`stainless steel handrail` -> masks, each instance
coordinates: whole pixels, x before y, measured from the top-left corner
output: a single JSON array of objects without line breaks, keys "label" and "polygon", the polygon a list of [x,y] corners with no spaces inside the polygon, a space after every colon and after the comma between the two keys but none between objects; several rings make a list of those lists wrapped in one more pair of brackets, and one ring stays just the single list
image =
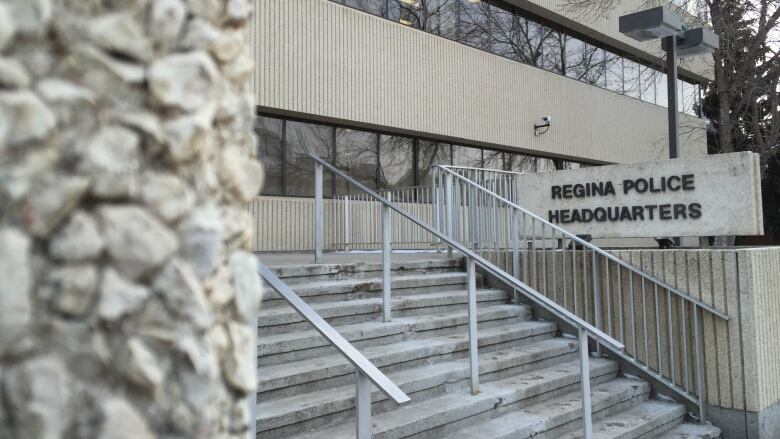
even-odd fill
[{"label": "stainless steel handrail", "polygon": [[496,193],[451,170],[452,169],[475,169],[481,171],[489,171],[499,173],[519,174],[514,172],[450,166],[446,165],[436,165],[435,167],[443,170],[447,172],[468,184],[488,193],[489,195],[506,204],[522,212],[532,218],[559,232],[580,245],[594,251],[600,255],[646,279],[651,282],[655,283],[677,295],[681,298],[725,320],[729,320],[731,318],[726,314],[709,305],[694,298],[661,280],[627,263],[619,258],[588,242],[552,223]]},{"label": "stainless steel handrail", "polygon": [[[443,224],[448,234],[472,247],[476,251],[498,261],[500,252],[510,255],[514,276],[558,301],[559,291],[555,284],[562,285],[562,303],[564,307],[573,305],[573,313],[590,322],[591,304],[594,325],[598,328],[604,327],[622,341],[629,340],[625,331],[623,297],[628,293],[629,299],[630,337],[634,349],[614,353],[686,400],[698,405],[699,419],[704,420],[706,393],[702,327],[703,311],[728,322],[729,316],[540,217],[511,201],[517,194],[516,181],[503,173],[495,176],[492,170],[437,165],[433,176],[435,186],[443,186],[444,197],[433,201],[442,204],[434,209],[444,217]],[[564,244],[567,239],[577,244],[569,249],[571,293],[567,301],[567,252]],[[655,358],[650,357],[649,329],[655,330]],[[617,298],[616,305],[619,334],[612,323],[613,293]],[[648,310],[653,310],[653,302],[646,302],[648,283],[650,298],[654,298],[655,324],[648,319]],[[610,267],[615,264],[616,287],[611,291]],[[662,342],[662,317],[667,319],[663,332],[668,328],[669,338]],[[639,355],[638,332],[643,341],[644,359]],[[689,347],[688,328],[693,336],[694,353]],[[581,253],[582,272],[578,272],[577,253]],[[659,305],[665,305],[668,318],[659,312]],[[548,271],[547,258],[550,251],[552,273]],[[677,341],[673,336],[675,326],[681,334]],[[675,374],[675,359],[680,362],[680,370]],[[555,264],[559,258],[561,271],[560,278]],[[665,289],[667,298],[659,300],[659,291],[663,295]],[[635,308],[635,295],[642,300]],[[668,369],[662,356],[668,354]],[[496,191],[504,191],[509,194],[505,197]],[[520,250],[520,235],[525,249]],[[521,255],[523,270],[519,270]],[[603,316],[602,304],[607,307]],[[628,281],[628,288],[624,288],[624,281]],[[695,386],[691,384],[695,373]],[[602,267],[605,280],[602,284]],[[583,303],[578,311],[578,301]],[[636,280],[639,284],[635,291]]]},{"label": "stainless steel handrail", "polygon": [[372,383],[391,399],[401,405],[411,400],[398,386],[383,373],[283,282],[265,265],[258,261],[258,273],[265,282],[278,293],[333,346],[356,368],[356,398],[355,405],[357,413],[356,420],[357,438],[370,437],[371,423],[371,390],[370,383]]},{"label": "stainless steel handrail", "polygon": [[530,298],[573,326],[584,329],[593,337],[616,350],[624,350],[624,345],[590,324],[576,316],[507,273],[461,244],[421,221],[411,214],[398,207],[393,203],[346,174],[342,171],[313,154],[308,154],[315,162],[327,168],[359,189],[367,193],[387,207],[416,224],[465,256],[473,259],[480,266],[506,283],[526,293]]},{"label": "stainless steel handrail", "polygon": [[[475,266],[478,265],[491,274],[559,318],[577,329],[580,361],[580,382],[582,397],[581,415],[585,439],[592,439],[593,435],[588,337],[593,337],[598,345],[618,353],[623,351],[625,346],[586,321],[577,316],[459,243],[400,208],[390,201],[325,161],[316,156],[308,154],[315,162],[315,263],[321,259],[324,226],[322,182],[323,168],[327,168],[333,173],[374,198],[382,204],[383,265],[383,314],[385,322],[391,319],[390,240],[389,218],[391,209],[426,230],[447,245],[465,256],[467,276],[470,379],[472,394],[478,394],[479,376],[477,326],[476,283]],[[365,435],[370,438],[370,429]],[[360,438],[360,426],[357,434]]]}]

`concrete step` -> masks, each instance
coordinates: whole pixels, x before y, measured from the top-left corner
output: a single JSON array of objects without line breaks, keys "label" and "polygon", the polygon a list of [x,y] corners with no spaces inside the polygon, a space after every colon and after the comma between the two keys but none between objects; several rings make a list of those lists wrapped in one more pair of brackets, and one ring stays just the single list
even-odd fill
[{"label": "concrete step", "polygon": [[[393,297],[391,301],[393,311],[393,316],[397,317],[458,311],[466,309],[468,298],[467,290],[451,290],[433,293],[425,293],[406,296]],[[377,318],[382,312],[382,297],[311,304],[312,308],[332,325],[340,325],[363,322]],[[287,306],[261,309],[258,314],[258,327],[260,337],[271,334],[310,329],[311,325],[296,311],[291,306]],[[493,289],[479,289],[477,293],[477,301],[484,306],[488,303],[499,304],[506,304],[510,298],[509,294],[501,290]]]},{"label": "concrete step", "polygon": [[[260,396],[260,400],[289,396],[299,393],[344,385],[352,381],[354,368],[340,353],[317,358],[266,366],[258,367],[258,392],[275,392]],[[468,335],[466,331],[460,334],[412,340],[392,344],[368,347],[360,351],[376,366],[382,368],[387,373],[402,368],[414,367],[423,362],[427,364],[452,359],[458,356],[466,356],[468,347]],[[558,326],[552,322],[528,321],[486,329],[478,332],[478,341],[480,348],[487,352],[498,350],[507,347],[532,343],[553,337]]]},{"label": "concrete step", "polygon": [[[685,406],[681,404],[656,400],[648,400],[605,418],[593,424],[593,439],[640,439],[657,437],[660,432],[667,431],[671,428],[679,426],[685,417],[686,411]],[[559,437],[559,439],[584,439],[584,433],[579,429]]]},{"label": "concrete step", "polygon": [[[581,431],[581,393],[578,389],[568,394],[532,405],[524,404],[516,410],[509,410],[498,416],[481,423],[472,424],[446,436],[450,439],[471,439],[484,438],[501,439],[550,438],[558,436],[561,430],[570,430]],[[631,406],[648,398],[650,391],[650,386],[647,382],[618,378],[604,383],[592,385],[592,404],[593,416],[597,419],[600,412],[606,412],[627,406]]]},{"label": "concrete step", "polygon": [[653,436],[653,434],[647,438],[668,439],[721,439],[721,430],[717,427],[711,424],[700,424],[684,423],[674,427],[667,431]]},{"label": "concrete step", "polygon": [[[555,397],[561,392],[569,393],[579,384],[579,364],[575,361],[548,368],[517,375],[510,378],[482,384],[478,395],[471,395],[467,389],[445,393],[438,397],[411,403],[393,410],[372,417],[374,438],[383,439],[410,437],[445,437],[448,432],[448,427],[486,419],[502,408],[515,406],[519,401],[541,400]],[[326,429],[319,429],[301,436],[306,439],[351,437],[354,432],[354,419]],[[591,362],[590,372],[596,383],[613,377],[617,370],[617,364],[604,359],[597,359]],[[492,438],[489,434],[480,436],[480,438]]]},{"label": "concrete step", "polygon": [[[376,319],[370,321],[334,327],[340,334],[360,350],[370,346],[399,342],[404,340],[444,335],[463,330],[468,325],[468,313],[462,305],[462,311],[393,318],[391,322],[386,323]],[[257,351],[259,364],[268,365],[314,357],[334,353],[333,348],[315,329],[269,335],[259,338]],[[482,329],[503,324],[531,320],[532,310],[530,306],[507,304],[498,305],[483,305],[478,307],[478,328]],[[377,305],[373,312],[378,316],[382,307]],[[408,296],[405,301],[413,296]]]},{"label": "concrete step", "polygon": [[[381,277],[373,277],[369,278],[355,278],[340,280],[321,280],[302,283],[292,286],[294,292],[309,303],[339,300],[349,300],[374,297],[382,292],[383,282]],[[465,286],[466,280],[466,273],[458,272],[446,272],[442,273],[418,274],[395,276],[391,277],[391,289],[394,297],[411,294],[418,294],[426,292],[435,292],[451,290],[456,286]],[[287,303],[274,291],[268,288],[263,298],[263,309]],[[481,277],[477,274],[478,286],[481,285]]]},{"label": "concrete step", "polygon": [[[325,280],[352,279],[370,277],[381,277],[382,268],[382,262],[359,262],[340,264],[333,263],[323,264],[305,264],[274,266],[269,267],[274,273],[288,285]],[[391,268],[393,275],[433,273],[451,271],[463,271],[462,259],[458,258],[447,259],[443,258],[433,258],[429,260],[405,261],[391,261]]]},{"label": "concrete step", "polygon": [[[337,422],[354,419],[354,384],[332,389],[326,389],[258,403],[258,431],[265,432],[263,438],[287,437],[295,432],[307,431]],[[525,346],[480,354],[480,381],[484,383],[505,378],[510,374],[523,373],[574,360],[578,343],[562,338],[554,338]],[[463,389],[467,387],[470,374],[468,359],[462,358],[389,373],[388,377],[416,402],[458,388]],[[378,414],[394,408],[395,404],[378,389],[374,388],[372,394],[373,405],[372,412]]]}]

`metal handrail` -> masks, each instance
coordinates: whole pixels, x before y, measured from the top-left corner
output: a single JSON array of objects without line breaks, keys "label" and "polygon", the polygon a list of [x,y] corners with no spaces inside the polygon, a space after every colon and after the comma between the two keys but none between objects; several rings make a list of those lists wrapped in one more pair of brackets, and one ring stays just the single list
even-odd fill
[{"label": "metal handrail", "polygon": [[506,283],[522,291],[532,300],[575,327],[584,329],[594,338],[605,345],[619,351],[623,350],[625,346],[586,321],[569,312],[550,299],[535,291],[529,286],[513,277],[466,247],[418,219],[413,215],[408,213],[377,193],[319,157],[309,153],[308,155],[317,163],[327,168],[332,172],[368,194],[387,207],[421,227],[445,243],[465,256],[474,260],[476,264]]},{"label": "metal handrail", "polygon": [[357,438],[370,437],[371,423],[371,390],[370,383],[372,383],[397,404],[403,404],[409,402],[410,398],[391,380],[372,363],[283,282],[267,267],[257,260],[259,276],[286,300],[301,316],[313,325],[315,329],[351,363],[356,368],[356,396],[355,405],[357,413],[356,420]]},{"label": "metal handrail", "polygon": [[661,280],[639,269],[617,257],[550,222],[483,186],[455,172],[450,169],[473,169],[481,171],[487,171],[499,173],[504,173],[519,174],[513,172],[488,169],[471,168],[443,165],[434,166],[447,172],[468,184],[486,193],[500,201],[518,210],[566,236],[578,244],[591,250],[619,265],[677,295],[682,299],[687,301],[709,312],[718,317],[728,321],[730,316],[703,302],[694,298]]},{"label": "metal handrail", "polygon": [[[471,392],[476,395],[479,391],[479,372],[477,326],[476,282],[475,267],[477,265],[562,320],[577,328],[580,362],[580,382],[582,398],[581,412],[584,435],[585,439],[592,439],[593,435],[588,337],[593,337],[598,345],[619,353],[626,349],[624,345],[543,295],[451,238],[419,220],[390,201],[325,161],[316,156],[308,154],[315,162],[315,264],[321,258],[324,232],[322,207],[323,193],[323,168],[327,168],[333,173],[374,198],[382,204],[383,268],[383,317],[386,322],[391,319],[390,240],[390,214],[392,210],[426,230],[451,248],[458,251],[466,257],[468,308],[469,354]],[[358,438],[371,437],[370,425],[362,430],[358,424]]]},{"label": "metal handrail", "polygon": [[[556,283],[563,286],[562,303],[564,307],[572,305],[574,314],[579,315],[578,302],[582,302],[581,310],[585,320],[589,322],[589,297],[592,307],[593,324],[598,328],[604,327],[608,333],[623,341],[630,339],[625,332],[623,299],[628,292],[631,341],[634,349],[614,354],[688,401],[698,405],[699,420],[705,421],[706,391],[704,364],[702,319],[704,310],[726,322],[729,316],[679,290],[516,204],[508,198],[516,198],[516,180],[500,175],[494,175],[492,170],[469,168],[462,176],[459,171],[466,168],[438,165],[434,177],[434,187],[443,186],[443,201],[436,197],[433,202],[442,202],[446,233],[472,247],[476,251],[498,261],[500,252],[506,250],[506,256],[510,255],[514,277],[523,280],[558,301],[559,297]],[[665,344],[661,338],[661,317],[659,313],[659,290],[666,293],[667,325],[669,337]],[[566,248],[563,243],[569,239],[578,245],[571,245],[571,302],[567,301]],[[619,335],[612,323],[612,299],[610,267],[613,263],[616,276],[615,294]],[[655,306],[656,324],[648,323],[648,304],[646,300],[646,284],[650,285],[650,294]],[[641,313],[644,360],[639,355],[636,318]],[[658,357],[651,358],[648,329],[654,326],[656,339],[653,348]],[[694,362],[690,361],[691,349],[686,332],[691,324],[693,334]],[[682,333],[675,351],[674,328],[677,324]],[[606,326],[602,315],[602,292],[606,293]],[[547,250],[551,248],[552,277],[547,270]],[[581,250],[582,272],[578,272],[576,256]],[[561,256],[561,279],[556,268],[557,257]],[[635,294],[642,299],[637,312],[634,303]],[[668,354],[669,366],[665,371],[662,355]],[[675,357],[681,362],[679,373],[675,376]],[[623,287],[620,274],[629,283],[628,289]],[[689,309],[693,324],[689,323],[685,314]],[[526,249],[520,250],[520,234]],[[602,267],[607,280],[602,284]],[[519,267],[521,255],[523,263],[522,274]],[[509,195],[503,196],[496,191],[506,191]],[[673,317],[673,307],[680,313]],[[690,384],[695,372],[695,386]],[[546,246],[551,238],[553,247]],[[581,285],[577,273],[581,273]],[[532,269],[528,270],[529,258]],[[636,279],[639,285],[635,291]],[[578,297],[578,284],[581,290]]]}]

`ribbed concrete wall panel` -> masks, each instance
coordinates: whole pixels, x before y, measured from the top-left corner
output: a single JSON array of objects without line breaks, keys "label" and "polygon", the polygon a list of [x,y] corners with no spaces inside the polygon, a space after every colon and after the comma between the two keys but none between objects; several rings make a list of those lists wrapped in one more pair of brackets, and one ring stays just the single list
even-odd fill
[{"label": "ribbed concrete wall panel", "polygon": [[[503,146],[517,150],[553,156],[613,163],[648,161],[666,157],[667,118],[665,109],[507,59],[351,9],[326,0],[264,0],[257,3],[259,71],[258,103],[263,110],[404,133],[488,146]],[[698,119],[683,115],[683,156],[706,154],[704,123]],[[546,135],[533,136],[533,126],[543,116],[553,116],[553,126]]]}]

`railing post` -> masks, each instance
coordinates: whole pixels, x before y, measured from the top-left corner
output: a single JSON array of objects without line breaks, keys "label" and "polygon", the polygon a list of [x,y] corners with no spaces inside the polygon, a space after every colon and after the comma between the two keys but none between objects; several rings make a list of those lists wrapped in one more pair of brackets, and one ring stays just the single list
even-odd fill
[{"label": "railing post", "polygon": [[[510,228],[511,238],[512,253],[513,275],[516,279],[520,280],[519,242],[518,244],[518,210],[511,208]],[[514,298],[515,303],[519,303],[519,293],[515,288],[514,293]]]},{"label": "railing post", "polygon": [[[601,306],[602,302],[601,279],[601,275],[598,262],[599,256],[595,251],[591,254],[593,255],[592,272],[594,292],[594,321],[596,328],[602,330],[602,317]],[[598,356],[601,357],[601,347],[597,339],[596,341],[596,351]]]},{"label": "railing post", "polygon": [[[257,392],[252,391],[247,398],[249,406],[250,419],[249,420],[249,438],[256,438],[257,428]],[[252,348],[252,360],[257,366],[257,356],[258,334],[258,317],[255,315],[254,324],[252,331],[254,335],[254,340]]]},{"label": "railing post", "polygon": [[320,263],[323,253],[324,231],[323,187],[323,165],[315,161],[315,201],[314,224],[314,247],[315,245],[314,260],[315,264]]},{"label": "railing post", "polygon": [[391,208],[387,205],[382,203],[382,258],[383,280],[383,321],[388,323],[391,319],[391,313],[392,309],[391,298],[391,236],[392,231],[391,226]]},{"label": "railing post", "polygon": [[[453,177],[449,172],[445,172],[445,199],[444,203],[445,207],[445,219],[446,235],[452,239],[453,236],[454,217],[455,213],[453,202]],[[451,246],[448,246],[447,251],[448,258],[453,258],[453,250]]]},{"label": "railing post", "polygon": [[470,369],[471,391],[474,396],[479,393],[479,368],[478,359],[477,310],[475,260],[471,257],[467,257],[467,277],[468,311],[469,333],[469,355]]},{"label": "railing post", "polygon": [[355,398],[356,416],[356,439],[369,439],[372,437],[371,404],[371,383],[367,376],[358,370],[356,373],[356,394]]},{"label": "railing post", "polygon": [[704,362],[701,309],[698,305],[694,304],[693,306],[695,333],[695,344],[696,366],[697,390],[698,395],[699,414],[700,422],[705,422],[706,420],[705,406],[706,402],[706,393],[704,373]]},{"label": "railing post", "polygon": [[[440,187],[439,189],[441,170],[437,167],[433,167],[433,174],[431,179],[432,183],[432,203],[435,229],[440,232],[442,231],[441,221],[440,202],[439,198],[440,194]],[[441,239],[435,236],[434,239],[435,248],[437,253],[441,251]]]},{"label": "railing post", "polygon": [[579,328],[579,342],[580,362],[581,382],[582,404],[582,419],[584,439],[592,439],[593,435],[592,430],[592,414],[589,362],[588,337],[587,333],[583,328]]},{"label": "railing post", "polygon": [[345,195],[344,198],[344,249],[346,252],[350,252],[350,200],[349,195]]}]

